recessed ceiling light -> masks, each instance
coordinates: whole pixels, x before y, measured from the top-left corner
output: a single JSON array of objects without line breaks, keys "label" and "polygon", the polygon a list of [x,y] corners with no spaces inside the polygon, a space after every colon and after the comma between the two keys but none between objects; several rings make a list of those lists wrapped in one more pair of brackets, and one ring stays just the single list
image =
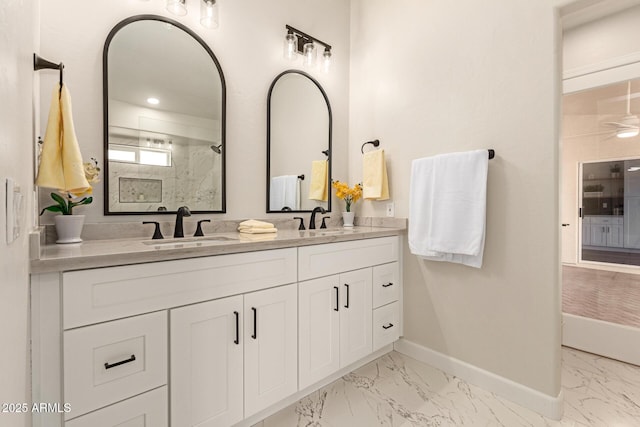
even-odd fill
[{"label": "recessed ceiling light", "polygon": [[155,105],[159,104],[160,101],[156,98],[152,97],[150,97],[146,99],[147,103],[152,104],[150,105]]}]

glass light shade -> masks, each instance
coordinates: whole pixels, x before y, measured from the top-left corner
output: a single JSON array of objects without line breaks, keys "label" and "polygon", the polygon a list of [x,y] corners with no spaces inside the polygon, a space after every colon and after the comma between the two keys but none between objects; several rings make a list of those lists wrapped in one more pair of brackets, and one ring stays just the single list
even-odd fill
[{"label": "glass light shade", "polygon": [[303,66],[308,67],[312,67],[313,65],[314,67],[316,54],[315,47],[312,41],[304,44],[303,51]]},{"label": "glass light shade", "polygon": [[292,61],[296,59],[298,54],[297,49],[297,40],[296,36],[292,33],[287,33],[284,43],[283,54],[284,58]]},{"label": "glass light shade", "polygon": [[330,70],[332,61],[331,57],[331,53],[330,49],[326,48],[325,49],[323,53],[322,64],[322,68],[323,72],[328,73]]},{"label": "glass light shade", "polygon": [[185,2],[187,0],[167,0],[166,6],[166,10],[174,14],[179,16],[183,16],[187,14],[187,10]]},{"label": "glass light shade", "polygon": [[216,0],[201,0],[200,15],[200,22],[202,26],[206,28],[213,29],[218,28],[218,6]]},{"label": "glass light shade", "polygon": [[629,128],[625,129],[621,129],[617,130],[616,135],[619,138],[629,138],[634,137],[640,134],[640,129],[636,128]]}]

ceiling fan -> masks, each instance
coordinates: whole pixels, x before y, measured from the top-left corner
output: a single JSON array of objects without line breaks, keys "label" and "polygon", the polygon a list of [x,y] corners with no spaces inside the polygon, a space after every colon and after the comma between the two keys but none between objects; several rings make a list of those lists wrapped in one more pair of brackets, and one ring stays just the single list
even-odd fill
[{"label": "ceiling fan", "polygon": [[631,82],[629,81],[628,83],[626,115],[619,121],[613,122],[605,122],[604,125],[615,127],[615,136],[619,138],[628,138],[637,136],[640,132],[640,120],[637,115],[632,115],[630,111],[631,93]]}]

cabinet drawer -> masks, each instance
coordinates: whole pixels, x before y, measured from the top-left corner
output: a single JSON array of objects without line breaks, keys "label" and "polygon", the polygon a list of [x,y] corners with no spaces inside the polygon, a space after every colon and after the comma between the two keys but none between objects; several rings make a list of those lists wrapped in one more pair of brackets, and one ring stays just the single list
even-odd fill
[{"label": "cabinet drawer", "polygon": [[167,386],[162,387],[134,397],[72,420],[66,422],[64,427],[168,427],[168,399]]},{"label": "cabinet drawer", "polygon": [[392,263],[373,267],[373,307],[376,308],[398,300],[400,293],[399,268],[398,262]]},{"label": "cabinet drawer", "polygon": [[399,240],[398,236],[387,237],[318,245],[299,247],[298,252],[298,277],[299,281],[326,276],[392,262],[398,261],[399,247]]},{"label": "cabinet drawer", "polygon": [[590,224],[595,225],[614,225],[623,224],[623,217],[621,216],[594,216],[590,217]]},{"label": "cabinet drawer", "polygon": [[64,400],[71,405],[72,412],[65,414],[66,419],[72,418],[166,384],[167,370],[167,312],[159,312],[71,330],[64,332]]},{"label": "cabinet drawer", "polygon": [[394,302],[392,303],[373,310],[373,352],[384,346],[394,342],[399,338],[400,325],[399,322],[399,302]]},{"label": "cabinet drawer", "polygon": [[67,329],[115,319],[229,296],[296,282],[296,248],[281,249],[153,263],[77,271],[63,273],[63,328]]}]

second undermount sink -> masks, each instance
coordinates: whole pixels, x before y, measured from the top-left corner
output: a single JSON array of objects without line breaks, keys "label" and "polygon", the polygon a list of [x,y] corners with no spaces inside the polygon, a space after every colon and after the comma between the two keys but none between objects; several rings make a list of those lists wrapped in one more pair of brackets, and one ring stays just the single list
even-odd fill
[{"label": "second undermount sink", "polygon": [[315,235],[320,236],[336,235],[349,234],[354,232],[354,230],[352,229],[328,229],[324,230],[314,231]]},{"label": "second undermount sink", "polygon": [[148,240],[141,242],[146,245],[157,246],[161,245],[164,246],[168,246],[172,245],[177,246],[183,245],[188,246],[197,246],[207,244],[211,244],[234,241],[239,239],[226,236],[204,236],[200,237],[175,238],[165,239]]}]

